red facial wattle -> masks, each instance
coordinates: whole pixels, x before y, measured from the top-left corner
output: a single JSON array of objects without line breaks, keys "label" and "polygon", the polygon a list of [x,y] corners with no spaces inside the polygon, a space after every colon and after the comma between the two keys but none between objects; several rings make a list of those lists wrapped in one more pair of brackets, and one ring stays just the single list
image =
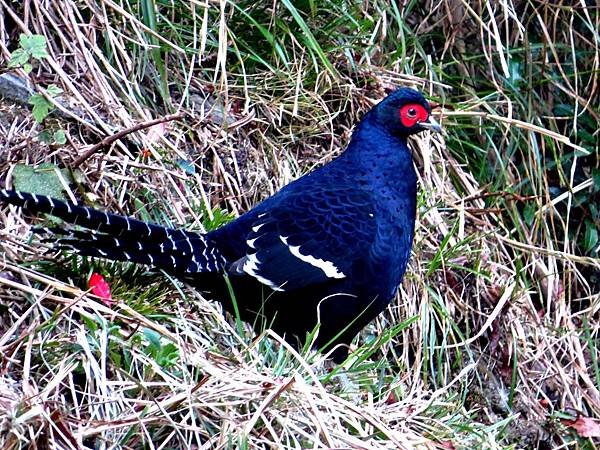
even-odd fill
[{"label": "red facial wattle", "polygon": [[406,104],[400,108],[400,119],[403,126],[407,128],[410,128],[421,122],[426,122],[429,118],[429,112],[420,104]]}]

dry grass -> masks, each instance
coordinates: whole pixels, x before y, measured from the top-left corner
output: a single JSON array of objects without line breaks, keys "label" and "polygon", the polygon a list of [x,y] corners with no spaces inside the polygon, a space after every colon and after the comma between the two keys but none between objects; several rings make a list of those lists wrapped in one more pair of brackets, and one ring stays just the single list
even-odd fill
[{"label": "dry grass", "polygon": [[[321,355],[289,349],[275,336],[241,331],[197,291],[144,269],[56,255],[28,235],[31,220],[13,208],[0,208],[2,267],[0,274],[0,448],[468,448],[594,448],[598,439],[569,424],[600,427],[600,372],[598,357],[600,263],[597,249],[586,248],[588,234],[598,230],[598,114],[599,15],[597,8],[540,2],[468,2],[453,0],[396,8],[388,2],[331,2],[312,11],[286,1],[264,7],[253,2],[157,2],[157,13],[143,12],[149,2],[94,0],[25,1],[22,5],[0,0],[0,61],[8,61],[22,32],[46,35],[49,55],[29,77],[41,93],[52,82],[63,88],[57,115],[45,120],[43,128],[68,130],[66,146],[43,145],[29,109],[10,100],[0,104],[2,185],[10,186],[15,165],[51,162],[67,168],[107,135],[180,111],[185,118],[128,134],[80,162],[70,194],[103,208],[162,223],[201,229],[221,224],[223,208],[237,215],[308,169],[330,159],[347,144],[353,122],[393,85],[412,85],[424,89],[443,105],[438,114],[446,128],[445,137],[420,136],[413,141],[421,188],[414,254],[397,302],[363,333],[355,356],[332,372],[325,369]],[[82,290],[91,269],[105,273],[117,302],[110,308]]]}]

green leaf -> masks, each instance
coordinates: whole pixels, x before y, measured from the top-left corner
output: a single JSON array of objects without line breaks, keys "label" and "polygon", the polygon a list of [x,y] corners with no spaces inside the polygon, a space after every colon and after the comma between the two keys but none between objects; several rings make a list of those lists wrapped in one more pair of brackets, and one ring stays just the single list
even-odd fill
[{"label": "green leaf", "polygon": [[49,196],[58,199],[66,199],[64,192],[64,188],[60,178],[61,177],[68,183],[72,182],[72,178],[69,171],[65,169],[59,169],[56,165],[47,163],[39,165],[37,168],[20,164],[15,166],[13,173],[13,185],[16,190]]},{"label": "green leaf", "polygon": [[52,84],[48,86],[47,91],[48,95],[49,95],[54,98],[61,94],[64,91],[56,85],[54,84]]},{"label": "green leaf", "polygon": [[202,211],[202,223],[204,227],[208,231],[210,231],[220,227],[225,224],[231,221],[235,218],[235,215],[225,210],[216,207],[211,210],[212,215],[212,219],[208,213],[208,209],[203,204]]},{"label": "green leaf", "polygon": [[26,73],[30,73],[32,70],[32,66],[30,62],[32,58],[40,60],[44,58],[48,57],[46,41],[44,36],[38,35],[32,35],[20,34],[20,47],[15,50],[12,54],[7,67],[22,67]]},{"label": "green leaf", "polygon": [[568,104],[560,103],[561,104],[556,104],[553,109],[555,115],[560,116],[569,117],[573,116],[574,112],[574,109],[572,105]]},{"label": "green leaf", "polygon": [[522,65],[519,60],[515,58],[510,60],[509,65],[509,81],[515,86],[519,84],[523,79],[521,74],[522,70]]},{"label": "green leaf", "polygon": [[526,204],[523,210],[523,216],[527,225],[530,226],[533,224],[537,210],[537,208],[535,204],[529,203],[527,204]]},{"label": "green leaf", "polygon": [[63,145],[66,143],[66,134],[64,130],[56,130],[53,135],[53,139],[56,144]]},{"label": "green leaf", "polygon": [[40,142],[46,145],[52,144],[53,140],[52,135],[50,131],[48,130],[43,130],[38,134],[38,138]]},{"label": "green leaf", "polygon": [[148,328],[143,329],[143,333],[146,338],[150,343],[150,345],[159,350],[161,345],[160,340],[160,334],[153,330]]},{"label": "green leaf", "polygon": [[44,36],[40,35],[32,35],[20,34],[20,47],[24,49],[30,56],[36,59],[40,60],[48,56],[47,49],[46,40]]},{"label": "green leaf", "polygon": [[156,356],[156,361],[161,367],[166,368],[173,367],[171,366],[175,365],[179,357],[178,348],[172,343],[168,343],[159,350]]},{"label": "green leaf", "polygon": [[584,237],[584,246],[588,252],[593,251],[598,243],[599,237],[598,230],[593,222],[589,221],[590,222],[586,222],[586,229]]},{"label": "green leaf", "polygon": [[23,65],[28,62],[29,58],[29,56],[23,49],[19,48],[12,52],[10,59],[8,63],[8,67],[18,67]]},{"label": "green leaf", "polygon": [[587,145],[591,147],[593,147],[596,143],[596,137],[585,129],[579,129],[577,133],[578,137],[579,138],[582,145],[582,146]]},{"label": "green leaf", "polygon": [[593,185],[592,192],[596,192],[600,191],[600,169],[598,168],[592,168],[591,175],[592,175]]},{"label": "green leaf", "polygon": [[93,334],[97,332],[98,328],[97,323],[92,320],[82,315],[81,320],[85,323],[86,327],[86,330],[88,334]]},{"label": "green leaf", "polygon": [[36,122],[41,123],[48,115],[53,106],[45,97],[40,94],[33,94],[29,99],[29,104],[33,105],[32,113]]}]

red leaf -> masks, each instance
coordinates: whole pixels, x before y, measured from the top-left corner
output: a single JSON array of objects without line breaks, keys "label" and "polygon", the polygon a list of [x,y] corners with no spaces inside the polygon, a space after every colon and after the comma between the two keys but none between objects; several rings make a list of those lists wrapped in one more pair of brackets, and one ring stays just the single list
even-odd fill
[{"label": "red leaf", "polygon": [[588,417],[578,416],[576,420],[562,420],[562,423],[567,426],[574,428],[578,435],[582,437],[600,437],[600,423],[598,420]]},{"label": "red leaf", "polygon": [[101,298],[104,304],[109,307],[112,306],[112,298],[109,284],[106,281],[103,276],[97,273],[93,273],[90,278],[88,284],[90,289],[93,294]]},{"label": "red leaf", "polygon": [[385,401],[386,404],[388,405],[392,405],[398,402],[398,400],[394,392],[392,391],[390,391],[386,400]]}]

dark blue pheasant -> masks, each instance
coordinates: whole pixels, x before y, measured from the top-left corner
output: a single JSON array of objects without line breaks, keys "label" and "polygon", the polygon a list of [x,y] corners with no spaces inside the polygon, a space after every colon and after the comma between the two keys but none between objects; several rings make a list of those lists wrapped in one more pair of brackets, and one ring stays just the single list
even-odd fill
[{"label": "dark blue pheasant", "polygon": [[[365,115],[354,131],[352,139],[345,152],[335,160],[291,183],[236,220],[210,233],[202,234],[162,227],[37,195],[5,190],[0,191],[0,200],[20,206],[34,213],[48,213],[85,229],[53,230],[59,234],[58,245],[63,248],[71,248],[84,255],[145,264],[164,270],[208,292],[230,311],[234,310],[223,274],[227,274],[233,286],[241,318],[259,328],[270,327],[292,342],[301,341],[320,323],[316,347],[330,349],[339,344],[348,344],[359,331],[385,308],[394,296],[403,276],[412,246],[416,204],[416,176],[407,140],[409,135],[425,130],[440,131],[440,127],[430,116],[430,105],[418,91],[402,87],[391,94]],[[333,356],[337,362],[347,355],[347,345],[337,346]]]}]

